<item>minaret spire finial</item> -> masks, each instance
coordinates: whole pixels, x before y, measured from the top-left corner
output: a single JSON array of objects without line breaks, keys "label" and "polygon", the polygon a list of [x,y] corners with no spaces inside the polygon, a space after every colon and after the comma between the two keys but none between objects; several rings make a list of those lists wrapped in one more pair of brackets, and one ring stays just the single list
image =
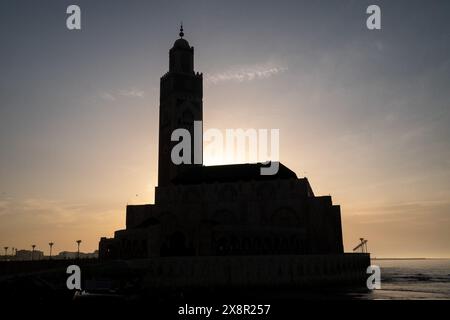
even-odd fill
[{"label": "minaret spire finial", "polygon": [[180,38],[183,38],[184,35],[183,30],[183,24],[181,21],[180,28],[180,33],[179,34]]}]

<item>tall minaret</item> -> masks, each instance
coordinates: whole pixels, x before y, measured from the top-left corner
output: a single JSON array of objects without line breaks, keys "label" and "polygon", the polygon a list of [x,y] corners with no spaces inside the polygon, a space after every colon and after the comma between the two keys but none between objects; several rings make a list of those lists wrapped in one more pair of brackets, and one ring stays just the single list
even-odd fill
[{"label": "tall minaret", "polygon": [[171,183],[172,179],[181,171],[190,165],[183,164],[179,165],[172,164],[171,155],[171,151],[174,145],[179,142],[171,142],[171,135],[174,130],[178,128],[185,128],[191,133],[191,163],[194,164],[194,121],[202,121],[203,117],[202,104],[203,91],[202,84],[202,74],[194,73],[194,48],[190,46],[187,40],[183,38],[183,26],[181,25],[179,34],[180,38],[176,40],[169,52],[169,72],[162,76],[160,82],[160,114],[159,137],[158,180],[158,186],[165,186]]}]

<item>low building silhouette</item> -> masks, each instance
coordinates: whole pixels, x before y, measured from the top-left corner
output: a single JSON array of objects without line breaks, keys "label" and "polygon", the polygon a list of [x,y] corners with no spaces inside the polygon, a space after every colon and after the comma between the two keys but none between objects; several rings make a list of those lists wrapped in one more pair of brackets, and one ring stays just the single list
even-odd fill
[{"label": "low building silhouette", "polygon": [[40,260],[44,259],[44,255],[43,251],[37,250],[31,251],[33,250],[17,250],[15,254],[15,256],[13,256],[14,260],[22,261],[35,260]]},{"label": "low building silhouette", "polygon": [[91,253],[80,252],[79,254],[77,251],[73,252],[69,251],[62,251],[57,254],[58,255],[52,256],[52,259],[58,260],[59,259],[78,259],[76,258],[85,259],[91,259],[98,258],[98,250],[95,251]]}]

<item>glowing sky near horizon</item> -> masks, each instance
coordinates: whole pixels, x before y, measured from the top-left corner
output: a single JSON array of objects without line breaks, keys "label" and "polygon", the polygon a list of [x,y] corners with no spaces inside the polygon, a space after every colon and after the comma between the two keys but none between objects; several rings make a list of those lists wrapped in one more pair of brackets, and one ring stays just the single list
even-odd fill
[{"label": "glowing sky near horizon", "polygon": [[[125,225],[125,207],[127,203],[152,203],[157,174],[159,79],[168,69],[168,51],[177,37],[179,21],[183,21],[187,40],[195,47],[195,70],[204,73],[204,128],[280,128],[280,161],[301,176],[307,176],[317,195],[332,194],[334,203],[341,205],[345,248],[349,252],[362,236],[369,239],[369,249],[375,257],[450,257],[450,25],[448,21],[449,1],[183,1],[76,1],[82,11],[82,31],[68,31],[65,26],[66,8],[73,1],[7,1],[0,2],[0,181],[0,247],[30,248],[32,243],[47,252],[49,241],[55,242],[53,251],[76,250],[75,239],[83,239],[81,251],[95,251],[100,236],[110,236]],[[382,10],[382,31],[366,30],[366,7],[378,3]]]}]

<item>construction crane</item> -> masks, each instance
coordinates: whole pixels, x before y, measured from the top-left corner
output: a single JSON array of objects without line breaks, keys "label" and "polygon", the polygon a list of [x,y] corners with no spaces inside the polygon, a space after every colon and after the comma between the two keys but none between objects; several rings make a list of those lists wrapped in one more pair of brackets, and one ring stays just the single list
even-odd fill
[{"label": "construction crane", "polygon": [[360,238],[360,242],[354,249],[353,247],[353,252],[359,251],[359,249],[361,253],[366,253],[368,252],[367,245],[368,240],[364,239],[365,238]]}]

